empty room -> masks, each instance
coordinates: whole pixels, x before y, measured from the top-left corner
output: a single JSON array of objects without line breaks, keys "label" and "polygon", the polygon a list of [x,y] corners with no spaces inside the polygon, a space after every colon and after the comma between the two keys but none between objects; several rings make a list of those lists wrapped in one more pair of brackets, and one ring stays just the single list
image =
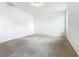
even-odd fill
[{"label": "empty room", "polygon": [[69,3],[65,2],[0,2],[0,57],[77,57],[79,54],[79,50],[78,46],[79,42],[78,38],[79,38],[78,34],[79,28],[78,29],[79,22],[78,24],[79,7],[79,3],[74,2]]}]

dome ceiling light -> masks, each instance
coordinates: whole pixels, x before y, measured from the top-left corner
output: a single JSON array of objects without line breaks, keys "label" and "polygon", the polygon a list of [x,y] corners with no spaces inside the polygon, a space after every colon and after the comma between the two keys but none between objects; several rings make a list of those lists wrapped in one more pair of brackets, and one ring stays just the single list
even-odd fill
[{"label": "dome ceiling light", "polygon": [[38,2],[33,2],[33,6],[35,7],[39,7],[40,5],[40,3]]},{"label": "dome ceiling light", "polygon": [[38,7],[42,5],[42,2],[33,1],[32,4],[33,7]]}]

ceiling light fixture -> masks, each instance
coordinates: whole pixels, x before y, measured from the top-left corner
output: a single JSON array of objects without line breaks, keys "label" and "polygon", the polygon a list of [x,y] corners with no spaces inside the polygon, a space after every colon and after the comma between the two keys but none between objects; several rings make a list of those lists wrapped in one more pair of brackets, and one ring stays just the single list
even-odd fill
[{"label": "ceiling light fixture", "polygon": [[36,7],[38,7],[42,4],[39,2],[33,2],[33,6]]}]

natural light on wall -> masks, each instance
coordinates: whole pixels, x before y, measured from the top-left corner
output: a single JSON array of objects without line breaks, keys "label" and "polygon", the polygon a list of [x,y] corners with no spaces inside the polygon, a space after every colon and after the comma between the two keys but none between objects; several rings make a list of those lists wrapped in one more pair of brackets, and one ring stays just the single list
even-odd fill
[{"label": "natural light on wall", "polygon": [[62,35],[65,31],[65,12],[62,12],[60,13],[49,14],[45,15],[45,14],[41,16],[36,17],[34,24],[35,26],[35,34],[41,34],[54,36],[58,36]]}]

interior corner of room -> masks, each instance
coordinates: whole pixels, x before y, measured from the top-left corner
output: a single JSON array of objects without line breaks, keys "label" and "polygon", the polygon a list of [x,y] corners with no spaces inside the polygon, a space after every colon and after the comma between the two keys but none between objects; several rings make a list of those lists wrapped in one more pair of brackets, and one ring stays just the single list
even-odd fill
[{"label": "interior corner of room", "polygon": [[79,55],[79,45],[78,47],[79,42],[78,38],[79,38],[78,28],[79,22],[78,24],[79,7],[79,3],[75,3],[69,2],[70,3],[64,2],[45,2],[41,3],[37,2],[34,3],[30,2],[0,2],[0,57],[4,56],[5,57],[14,57],[12,56],[26,57],[30,56],[32,57],[36,56],[36,57],[40,56],[41,57],[56,57],[73,57],[73,56],[75,57]]}]

